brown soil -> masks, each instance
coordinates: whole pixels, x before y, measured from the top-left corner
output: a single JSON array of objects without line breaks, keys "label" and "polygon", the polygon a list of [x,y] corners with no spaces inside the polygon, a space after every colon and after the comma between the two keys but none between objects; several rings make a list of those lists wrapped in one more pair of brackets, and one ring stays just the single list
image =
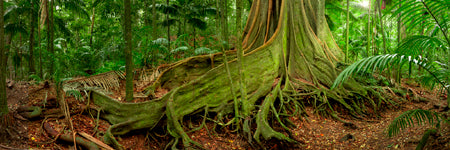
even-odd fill
[{"label": "brown soil", "polygon": [[[405,111],[418,108],[440,112],[442,108],[436,106],[446,106],[445,97],[440,97],[436,91],[428,91],[420,87],[409,85],[401,85],[412,90],[419,96],[426,98],[428,101],[398,100],[400,106],[394,106],[381,110],[378,116],[356,119],[344,115],[340,117],[347,121],[352,122],[356,126],[347,126],[343,123],[330,118],[325,118],[315,114],[311,107],[307,107],[308,119],[293,117],[289,118],[298,127],[291,130],[293,137],[300,142],[294,145],[274,140],[263,141],[262,146],[268,149],[415,149],[425,130],[431,126],[415,126],[402,131],[397,137],[387,137],[386,129],[393,119]],[[101,119],[97,122],[97,114],[84,109],[86,100],[78,100],[72,97],[66,97],[72,113],[71,117],[74,129],[72,131],[63,117],[31,120],[26,120],[15,111],[18,107],[24,105],[45,107],[44,111],[49,111],[56,108],[55,93],[53,88],[44,88],[44,83],[32,84],[25,82],[16,82],[13,88],[7,90],[10,108],[14,123],[9,128],[13,136],[2,139],[6,135],[0,135],[0,150],[6,147],[13,148],[54,149],[68,149],[72,147],[71,143],[56,141],[42,129],[43,121],[50,123],[54,130],[68,132],[87,133],[100,140],[110,125],[107,121]],[[206,149],[259,149],[258,145],[250,145],[245,138],[229,129],[218,126],[214,129],[214,123],[207,121],[206,127],[187,134]],[[155,127],[152,131],[144,130],[134,131],[125,135],[116,137],[121,144],[127,149],[163,149],[173,139],[165,132],[164,127]],[[441,135],[432,138],[427,146],[428,149],[450,149],[449,139],[450,135],[448,125],[441,125]],[[202,117],[194,116],[185,118],[185,126],[199,127]],[[116,98],[120,97],[123,101],[123,82],[119,89],[113,92]],[[157,94],[162,94],[168,91],[157,91]],[[345,136],[353,138],[342,140]],[[192,129],[184,128],[187,132]],[[140,99],[136,101],[144,101]]]}]

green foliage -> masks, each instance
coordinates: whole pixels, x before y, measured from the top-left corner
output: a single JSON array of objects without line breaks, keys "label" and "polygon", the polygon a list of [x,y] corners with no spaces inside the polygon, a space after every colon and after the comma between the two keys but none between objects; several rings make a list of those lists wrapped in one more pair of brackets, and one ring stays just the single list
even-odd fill
[{"label": "green foliage", "polygon": [[427,122],[432,125],[438,126],[440,125],[441,117],[438,113],[428,110],[417,109],[413,110],[409,110],[405,112],[393,120],[393,121],[389,126],[387,130],[388,132],[389,137],[395,136],[396,135],[403,129],[414,126],[414,122],[417,122],[417,125],[422,125]]},{"label": "green foliage", "polygon": [[85,101],[84,100],[83,96],[82,96],[80,91],[73,89],[71,90],[69,90],[65,91],[66,95],[67,96],[71,96],[76,97],[74,98],[81,101]]},{"label": "green foliage", "polygon": [[415,59],[410,56],[401,55],[395,54],[388,54],[384,55],[380,55],[364,58],[354,63],[341,72],[338,76],[333,84],[332,89],[342,84],[345,80],[353,75],[356,75],[362,73],[372,73],[377,71],[381,72],[385,70],[389,71],[395,68],[400,69],[404,64],[412,65],[414,64],[422,68],[432,75],[434,78],[433,82],[440,84],[444,87],[449,86],[445,79],[448,78],[448,74],[440,74],[448,72],[448,69],[443,67],[443,64],[435,61],[429,61],[425,58],[421,58]]},{"label": "green foliage", "polygon": [[432,56],[437,53],[433,52],[437,50],[440,51],[445,51],[449,48],[443,40],[439,38],[435,37],[426,36],[420,35],[416,35],[408,37],[407,37],[399,47],[397,50],[397,53],[405,55],[409,55],[415,57],[420,56],[418,55],[428,56]]},{"label": "green foliage", "polygon": [[391,9],[396,9],[393,13],[392,17],[395,17],[401,14],[402,22],[404,22],[407,30],[411,30],[417,27],[427,30],[428,33],[432,32],[436,25],[444,31],[448,30],[449,23],[449,19],[450,1],[446,0],[403,0],[396,3],[397,6],[401,5],[401,7],[397,9],[394,7]]},{"label": "green foliage", "polygon": [[195,49],[194,54],[197,55],[210,54],[217,53],[220,51],[216,50],[211,50],[210,48],[202,47],[198,47],[200,48]]}]

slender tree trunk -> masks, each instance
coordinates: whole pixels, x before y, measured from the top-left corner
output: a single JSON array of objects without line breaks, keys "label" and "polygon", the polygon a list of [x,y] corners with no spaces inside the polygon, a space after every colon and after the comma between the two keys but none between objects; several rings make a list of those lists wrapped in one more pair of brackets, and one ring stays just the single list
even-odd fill
[{"label": "slender tree trunk", "polygon": [[384,26],[382,12],[381,4],[382,2],[381,0],[377,0],[378,10],[380,21],[380,26],[382,34],[383,42],[383,54],[387,54],[388,52],[386,44],[386,35],[384,30]]},{"label": "slender tree trunk", "polygon": [[29,70],[30,74],[35,74],[36,70],[35,72],[34,57],[34,33],[36,21],[36,17],[34,15],[34,5],[33,0],[31,0],[30,3],[31,3],[30,20],[30,29],[29,46],[29,51],[30,55],[29,60]]},{"label": "slender tree trunk", "polygon": [[[9,77],[10,79],[14,79],[16,78],[15,76],[15,72],[13,62],[13,60],[8,58],[10,57],[7,55],[5,57],[5,65],[7,65],[9,70]],[[6,39],[5,48],[4,48],[6,53],[8,54],[10,51],[12,44],[12,40],[13,36],[12,33],[8,33],[10,34],[7,34]]]},{"label": "slender tree trunk", "polygon": [[126,100],[128,101],[132,101],[133,99],[133,80],[134,76],[133,69],[132,48],[132,39],[131,18],[131,4],[130,0],[124,0],[124,30],[125,48],[124,52],[126,63]]},{"label": "slender tree trunk", "polygon": [[193,40],[194,44],[193,42],[194,46],[193,44],[194,47],[194,51],[196,48],[196,30],[194,26],[193,29]]},{"label": "slender tree trunk", "polygon": [[[170,52],[170,40],[171,42],[170,35],[170,29],[169,18],[169,14],[168,9],[166,13],[167,27],[167,33],[168,43],[168,47],[167,47]],[[166,0],[166,5],[169,6],[169,0]]]},{"label": "slender tree trunk", "polygon": [[93,33],[95,21],[95,7],[93,7],[92,10],[91,26],[90,29],[90,47],[93,48]]},{"label": "slender tree trunk", "polygon": [[348,58],[349,44],[349,0],[346,1],[347,5],[346,8],[347,6],[346,22],[346,47],[345,56],[345,60],[346,64],[348,62]]},{"label": "slender tree trunk", "polygon": [[369,0],[368,11],[367,29],[367,38],[366,53],[366,57],[369,57],[370,56],[371,40],[371,31],[372,29],[370,24],[371,20],[371,0]]},{"label": "slender tree trunk", "polygon": [[49,51],[51,53],[50,60],[52,60],[51,65],[50,63],[49,73],[52,74],[54,73],[54,54],[52,34],[53,27],[52,24],[52,15],[53,11],[52,6],[53,8],[52,3],[53,1],[50,2],[50,4],[49,4],[49,0],[47,0],[47,2],[46,4],[50,6],[48,7],[46,7],[47,15],[46,19],[47,25],[47,51]]},{"label": "slender tree trunk", "polygon": [[0,49],[0,117],[7,114],[9,110],[8,109],[7,101],[6,88],[6,62],[6,57],[7,57],[5,49],[5,44],[4,27],[3,29],[4,23],[4,6],[3,8],[4,1],[2,0],[0,2]]},{"label": "slender tree trunk", "polygon": [[152,22],[152,37],[153,39],[157,39],[157,27],[156,22],[157,18],[156,9],[155,4],[156,6],[156,0],[152,0],[152,15],[153,19]]},{"label": "slender tree trunk", "polygon": [[[152,18],[153,16],[152,25],[152,37],[153,39],[157,39],[157,27],[156,23],[157,18],[156,9],[155,4],[156,6],[156,0],[152,0]],[[156,64],[155,63],[157,60],[157,54],[159,54],[159,49],[153,49],[152,53],[152,57],[153,61],[152,64]]]},{"label": "slender tree trunk", "polygon": [[39,49],[39,76],[42,80],[43,78],[43,69],[42,58],[42,54],[41,39],[41,23],[38,23],[38,42],[37,44],[39,45],[37,45]]},{"label": "slender tree trunk", "polygon": [[[400,13],[399,12],[397,23],[397,47],[399,47],[401,42],[401,34],[402,30],[401,32],[402,24],[401,18],[402,14]],[[401,4],[402,2],[403,1],[399,0],[399,6],[397,7],[401,8]]]},{"label": "slender tree trunk", "polygon": [[228,12],[227,7],[227,0],[221,0],[221,7],[222,7],[221,11],[222,11],[221,13],[222,17],[221,15],[221,20],[223,39],[226,43],[226,45],[225,49],[229,49],[229,45],[228,28],[228,20],[227,16]]}]

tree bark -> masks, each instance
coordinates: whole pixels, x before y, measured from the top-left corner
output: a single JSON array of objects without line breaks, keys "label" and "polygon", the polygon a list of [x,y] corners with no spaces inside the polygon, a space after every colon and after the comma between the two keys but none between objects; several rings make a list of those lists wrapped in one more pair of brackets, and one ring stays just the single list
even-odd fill
[{"label": "tree bark", "polygon": [[126,63],[126,100],[128,101],[132,101],[133,99],[133,82],[134,76],[133,69],[132,48],[132,39],[131,18],[131,4],[130,0],[124,0],[124,31],[125,47],[124,52]]},{"label": "tree bark", "polygon": [[4,1],[2,0],[0,2],[0,36],[1,34],[0,39],[0,117],[2,117],[8,113],[7,97],[6,92],[6,66],[7,68],[6,61],[6,57],[7,57],[5,49],[5,44],[4,27],[3,29],[4,23]]},{"label": "tree bark", "polygon": [[367,39],[366,52],[366,57],[369,57],[370,56],[371,40],[371,31],[372,29],[370,23],[371,25],[371,0],[369,0],[368,10],[367,15],[368,15],[367,30],[367,37],[366,41]]},{"label": "tree bark", "polygon": [[95,22],[95,7],[93,7],[92,10],[91,26],[90,29],[90,46],[92,50],[93,48],[93,33]]},{"label": "tree bark", "polygon": [[33,0],[31,0],[30,3],[31,3],[30,20],[30,27],[29,48],[30,57],[29,58],[29,70],[30,74],[35,74],[36,72],[34,62],[34,36],[36,21],[36,16],[34,14],[34,5]]},{"label": "tree bark", "polygon": [[[167,35],[168,45],[167,49],[170,51],[171,50],[170,45],[171,45],[170,42],[171,41],[170,36],[170,30],[169,15],[169,10],[165,10],[167,11],[166,13],[167,27]],[[166,5],[169,6],[169,0],[166,0]]]},{"label": "tree bark", "polygon": [[[156,15],[157,17],[156,10],[156,0],[152,0],[152,18],[153,16],[152,25],[152,39],[156,40],[158,38],[157,35],[157,26],[156,24],[157,20]],[[159,54],[159,49],[153,49],[152,54],[152,62],[153,60],[152,64],[159,64],[157,63],[158,59],[157,55]]]},{"label": "tree bark", "polygon": [[384,30],[384,26],[382,13],[382,9],[381,5],[382,1],[381,0],[377,0],[378,10],[380,21],[380,26],[382,34],[383,42],[383,54],[387,54],[388,52],[388,50],[386,44],[386,35]]},{"label": "tree bark", "polygon": [[53,43],[54,38],[54,34],[53,17],[53,8],[54,0],[50,1],[50,5],[48,2],[48,0],[46,4],[49,4],[49,7],[46,7],[48,12],[47,15],[49,17],[45,18],[47,19],[47,50],[50,51],[51,55],[50,58],[51,56],[50,60],[52,60],[51,65],[50,63],[50,68],[49,72],[50,74],[54,74],[54,73],[55,55]]},{"label": "tree bark", "polygon": [[349,0],[346,0],[347,4],[346,2],[347,6],[345,7],[347,7],[346,22],[346,38],[345,36],[346,42],[346,46],[345,57],[345,61],[347,64],[349,60],[348,59],[349,43],[349,4],[350,6]]}]

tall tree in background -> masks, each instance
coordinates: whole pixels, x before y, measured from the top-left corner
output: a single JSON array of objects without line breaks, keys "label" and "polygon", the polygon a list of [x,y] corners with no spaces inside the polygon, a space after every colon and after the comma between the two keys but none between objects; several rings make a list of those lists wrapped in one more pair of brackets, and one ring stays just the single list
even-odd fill
[{"label": "tall tree in background", "polygon": [[34,35],[36,22],[37,20],[36,15],[34,9],[34,0],[31,0],[30,3],[31,7],[30,12],[30,29],[29,46],[29,51],[30,55],[29,60],[29,72],[32,74],[36,73],[34,62]]},{"label": "tall tree in background", "polygon": [[380,28],[382,33],[383,47],[383,54],[387,54],[386,39],[386,35],[384,29],[383,19],[382,12],[382,6],[381,6],[383,2],[384,1],[378,0],[376,1],[377,5],[375,6],[377,6],[380,22]]},{"label": "tall tree in background", "polygon": [[346,5],[347,3],[346,9],[347,7],[346,22],[346,38],[345,36],[346,41],[345,56],[345,62],[348,62],[348,58],[349,44],[349,12],[350,12],[349,7],[350,3],[349,0],[346,0]]},{"label": "tall tree in background", "polygon": [[51,53],[51,57],[50,55],[52,61],[50,67],[50,74],[53,74],[54,72],[55,57],[54,44],[53,42],[54,38],[54,33],[53,14],[53,10],[54,0],[46,0],[47,2],[48,7],[46,7],[47,11],[47,18],[46,16],[47,24],[47,50]]},{"label": "tall tree in background", "polygon": [[4,23],[4,15],[3,17],[4,11],[4,7],[3,5],[4,1],[2,0],[0,0],[0,117],[7,114],[8,112],[7,98],[6,91],[6,59],[5,42],[4,37],[5,39],[4,32],[4,27],[3,29]]},{"label": "tall tree in background", "polygon": [[132,46],[132,39],[131,18],[131,4],[130,0],[124,0],[124,16],[123,14],[124,20],[124,31],[125,47],[124,51],[126,62],[126,100],[129,101],[133,100],[133,80],[134,76],[133,69]]},{"label": "tall tree in background", "polygon": [[[170,23],[171,25],[169,18],[169,13],[170,15],[169,9],[166,9],[166,19],[167,23],[166,21],[167,31],[167,36],[168,44],[167,42],[168,46],[167,47],[170,52],[170,40],[171,42],[170,35]],[[166,5],[169,6],[170,6],[169,4],[169,0],[166,0]]]},{"label": "tall tree in background", "polygon": [[[156,0],[152,0],[152,18],[153,16],[152,23],[152,37],[153,39],[157,39],[158,38],[157,35],[157,27],[156,23],[157,18],[156,9]],[[159,49],[157,49],[152,51],[152,62],[153,60],[152,64],[155,64],[156,63],[158,59],[157,58],[157,54],[159,54]]]},{"label": "tall tree in background", "polygon": [[368,20],[367,25],[367,36],[366,41],[367,39],[366,52],[366,57],[370,56],[371,40],[371,30],[374,30],[371,27],[371,0],[369,0],[368,9],[367,16]]}]

